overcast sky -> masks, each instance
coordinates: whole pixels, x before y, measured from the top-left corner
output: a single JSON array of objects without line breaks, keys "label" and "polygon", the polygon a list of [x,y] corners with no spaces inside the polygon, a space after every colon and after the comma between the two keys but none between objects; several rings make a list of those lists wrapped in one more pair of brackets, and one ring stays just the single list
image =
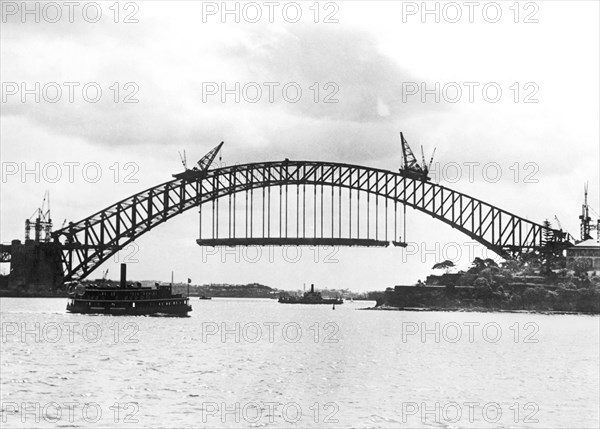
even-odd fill
[{"label": "overcast sky", "polygon": [[[271,12],[265,3],[239,4],[239,24],[234,14],[221,15],[221,2],[151,2],[121,3],[117,14],[112,2],[99,2],[100,20],[93,24],[98,8],[77,6],[69,23],[69,8],[59,1],[61,19],[53,8],[40,6],[39,23],[34,14],[22,15],[21,3],[2,2],[1,55],[2,102],[1,124],[2,189],[1,194],[1,242],[23,238],[24,221],[40,204],[45,190],[50,190],[55,229],[66,219],[74,222],[134,193],[167,180],[182,169],[177,151],[185,149],[191,164],[224,139],[223,162],[227,164],[288,159],[336,161],[396,170],[400,165],[399,131],[403,132],[416,151],[423,144],[428,155],[436,147],[437,181],[536,222],[557,218],[577,238],[584,183],[589,180],[591,206],[599,211],[599,2],[510,2],[482,3],[471,12],[463,3],[428,3],[432,11],[438,5],[440,16],[421,14],[421,2],[319,2],[279,3]],[[236,261],[235,254],[209,255],[197,245],[198,212],[190,210],[138,239],[129,273],[133,278],[168,280],[172,269],[178,281],[190,277],[196,283],[223,282],[239,283],[258,282],[285,289],[302,288],[302,283],[370,291],[423,279],[444,256],[444,244],[459,243],[463,250],[460,262],[464,268],[472,257],[485,255],[481,248],[469,254],[469,238],[426,216],[409,210],[407,239],[422,249],[440,249],[438,253],[409,255],[398,249],[341,249],[334,254],[323,249],[315,262],[315,252],[305,248],[299,263],[288,263],[278,248],[255,263]],[[221,84],[232,90],[237,82],[248,91],[222,99]],[[500,167],[503,175],[495,182],[484,178],[497,170],[483,170],[487,162]],[[303,91],[299,101],[293,103],[294,90],[282,95],[282,88],[289,83]],[[101,268],[109,268],[109,277],[119,277],[114,258]],[[23,168],[35,170],[38,162],[40,174],[21,175]],[[99,164],[102,176],[94,182],[95,166]],[[462,166],[459,180],[450,166]],[[70,182],[68,163],[73,163],[74,176]],[[264,82],[272,82],[273,101]],[[55,167],[60,164],[62,175],[57,181]],[[422,88],[433,91],[422,100]],[[258,9],[263,16],[251,24]],[[256,86],[263,90],[257,103]],[[466,163],[474,163],[473,177]],[[337,263],[325,263],[327,254]]]}]

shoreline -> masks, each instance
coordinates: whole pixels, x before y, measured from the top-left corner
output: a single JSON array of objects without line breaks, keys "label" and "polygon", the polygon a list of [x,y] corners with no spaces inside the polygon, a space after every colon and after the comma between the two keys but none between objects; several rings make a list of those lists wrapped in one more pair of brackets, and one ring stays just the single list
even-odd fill
[{"label": "shoreline", "polygon": [[494,312],[501,313],[535,314],[554,315],[575,315],[598,316],[600,313],[580,312],[546,310],[523,310],[501,309],[493,309],[482,307],[474,307],[470,308],[464,307],[449,308],[443,307],[396,307],[383,305],[373,307],[361,308],[357,310],[386,311],[394,311],[417,312],[467,312],[490,313]]}]

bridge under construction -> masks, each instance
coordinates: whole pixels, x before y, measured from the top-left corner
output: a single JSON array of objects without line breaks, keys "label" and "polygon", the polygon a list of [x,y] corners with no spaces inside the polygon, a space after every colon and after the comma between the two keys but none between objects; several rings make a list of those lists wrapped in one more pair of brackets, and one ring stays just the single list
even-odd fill
[{"label": "bridge under construction", "polygon": [[[27,223],[25,244],[17,240],[0,248],[2,261],[11,263],[11,283],[44,284],[52,288],[60,287],[66,281],[85,278],[109,258],[142,235],[181,213],[197,207],[199,214],[199,246],[289,245],[386,246],[405,246],[406,208],[422,212],[458,230],[506,259],[517,253],[540,249],[551,243],[564,249],[576,242],[568,233],[533,222],[486,202],[432,182],[424,158],[419,164],[402,134],[403,164],[397,172],[364,166],[331,162],[289,160],[252,163],[214,168],[214,162],[223,144],[218,145],[189,170],[184,157],[184,171],[173,175],[173,179],[140,192],[101,210],[84,219],[66,224],[53,233],[49,209],[41,208]],[[597,227],[584,212],[585,234]],[[28,235],[32,227],[35,232],[34,239]]]}]

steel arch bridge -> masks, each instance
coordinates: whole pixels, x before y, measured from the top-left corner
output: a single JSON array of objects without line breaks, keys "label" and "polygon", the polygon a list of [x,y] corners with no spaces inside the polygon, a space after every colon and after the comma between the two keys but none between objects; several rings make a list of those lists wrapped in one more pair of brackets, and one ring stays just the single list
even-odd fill
[{"label": "steel arch bridge", "polygon": [[[515,252],[542,248],[550,237],[553,242],[568,245],[571,237],[562,231],[547,228],[480,200],[429,181],[408,177],[400,173],[362,166],[331,162],[286,161],[252,163],[198,171],[187,170],[174,179],[133,195],[53,233],[54,241],[60,243],[65,281],[84,278],[115,253],[162,223],[192,208],[212,204],[212,214],[215,215],[215,202],[228,195],[231,208],[231,196],[245,192],[247,201],[250,192],[250,217],[253,213],[252,200],[255,190],[262,189],[263,210],[266,201],[265,192],[271,197],[271,189],[278,186],[280,210],[282,205],[282,191],[286,190],[286,220],[288,186],[296,185],[297,210],[300,210],[300,187],[313,186],[315,202],[320,187],[321,215],[323,211],[324,187],[331,187],[331,231],[330,242],[346,245],[367,245],[379,242],[369,238],[368,221],[366,238],[360,238],[359,221],[353,238],[351,222],[348,237],[343,237],[341,226],[335,238],[335,218],[342,222],[342,188],[349,195],[351,220],[352,199],[353,193],[360,208],[360,193],[367,194],[367,218],[370,212],[368,206],[371,197],[378,205],[380,200],[385,200],[386,236],[387,241],[387,208],[390,201],[395,209],[399,203],[427,214],[449,225],[502,256],[507,257]],[[265,231],[265,210],[262,211],[263,237],[253,237],[253,230],[242,240],[230,237],[214,241],[209,240],[203,244],[314,244],[324,237],[323,216],[319,235],[315,226],[312,237],[288,237],[286,221],[286,233],[275,238]],[[337,214],[334,191],[337,187],[339,197]],[[315,204],[313,224],[317,225],[317,209]],[[231,210],[228,224],[231,229]],[[307,206],[303,200],[302,211]],[[216,218],[218,238],[218,213]],[[213,217],[213,239],[215,233]]]}]

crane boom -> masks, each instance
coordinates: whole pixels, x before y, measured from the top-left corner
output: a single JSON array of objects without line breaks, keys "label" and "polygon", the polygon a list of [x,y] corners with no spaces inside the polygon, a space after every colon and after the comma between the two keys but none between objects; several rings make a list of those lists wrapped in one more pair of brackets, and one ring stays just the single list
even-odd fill
[{"label": "crane boom", "polygon": [[432,153],[432,155],[430,159],[430,161],[427,167],[427,168],[429,171],[433,162],[434,157],[437,147],[435,147]]},{"label": "crane boom", "polygon": [[422,171],[421,167],[420,167],[416,158],[410,147],[404,137],[402,132],[400,133],[402,146],[403,156],[403,163],[402,168],[405,170]]},{"label": "crane boom", "polygon": [[402,165],[399,171],[403,176],[425,181],[431,180],[428,176],[428,168],[425,162],[423,147],[421,146],[422,165],[419,164],[407,141],[405,139],[402,132],[400,132],[402,148]]},{"label": "crane boom", "polygon": [[214,148],[198,161],[198,167],[200,171],[203,171],[208,169],[211,165],[214,160],[222,147],[224,143],[225,142],[222,142]]},{"label": "crane boom", "polygon": [[554,217],[560,230],[562,231],[563,229],[559,219],[556,215]]}]

